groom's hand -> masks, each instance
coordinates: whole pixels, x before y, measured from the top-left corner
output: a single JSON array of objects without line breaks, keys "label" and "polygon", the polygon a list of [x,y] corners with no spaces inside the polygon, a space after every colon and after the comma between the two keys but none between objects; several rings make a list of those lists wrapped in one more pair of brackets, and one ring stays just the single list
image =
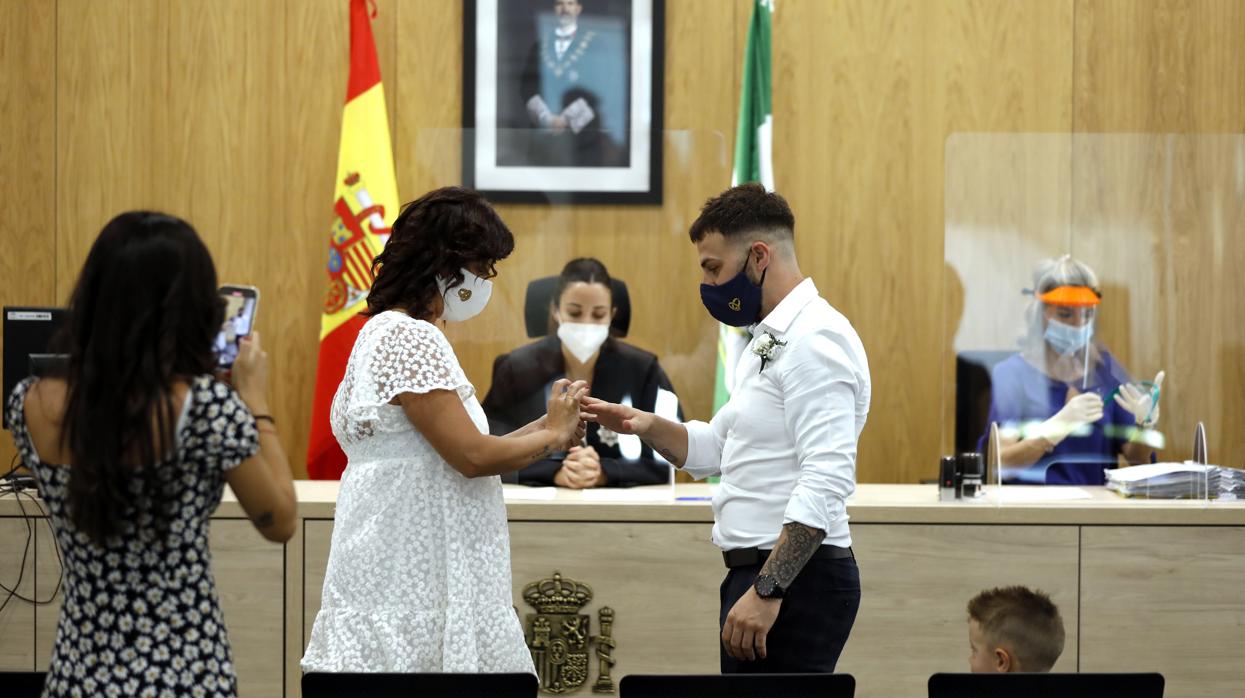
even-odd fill
[{"label": "groom's hand", "polygon": [[723,645],[729,655],[735,659],[751,661],[758,658],[765,659],[767,655],[766,644],[766,637],[776,621],[781,605],[781,599],[763,599],[757,595],[755,589],[750,587],[731,609],[724,624],[721,637]]},{"label": "groom's hand", "polygon": [[629,406],[611,403],[589,397],[583,400],[584,410],[591,420],[608,429],[617,433],[635,435],[642,437],[646,434],[654,416],[650,413],[639,410]]}]

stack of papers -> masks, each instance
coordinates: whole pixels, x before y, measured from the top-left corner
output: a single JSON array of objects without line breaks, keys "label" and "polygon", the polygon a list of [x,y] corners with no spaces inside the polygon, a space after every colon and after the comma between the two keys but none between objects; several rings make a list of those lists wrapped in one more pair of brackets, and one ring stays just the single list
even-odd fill
[{"label": "stack of papers", "polygon": [[1219,467],[1218,499],[1227,500],[1245,500],[1245,470],[1223,467]]},{"label": "stack of papers", "polygon": [[1178,463],[1157,463],[1107,470],[1107,487],[1126,497],[1161,499],[1204,499],[1218,494],[1222,468],[1190,462]]}]

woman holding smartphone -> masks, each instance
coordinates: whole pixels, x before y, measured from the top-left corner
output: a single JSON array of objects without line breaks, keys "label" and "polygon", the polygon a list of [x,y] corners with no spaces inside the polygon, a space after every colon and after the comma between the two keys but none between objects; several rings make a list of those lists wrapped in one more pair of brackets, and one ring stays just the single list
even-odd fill
[{"label": "woman holding smartphone", "polygon": [[237,690],[229,643],[211,569],[207,527],[227,482],[260,533],[274,542],[286,542],[294,533],[296,508],[290,469],[268,410],[267,358],[257,336],[244,341],[233,369],[233,387],[216,380],[213,342],[223,320],[223,302],[217,294],[215,267],[206,248],[187,222],[157,212],[128,212],[106,224],[89,253],[70,300],[66,335],[69,364],[64,376],[28,379],[17,386],[8,402],[9,420],[22,463],[32,472],[50,517],[65,568],[64,597],[44,696],[173,695],[236,696]]}]

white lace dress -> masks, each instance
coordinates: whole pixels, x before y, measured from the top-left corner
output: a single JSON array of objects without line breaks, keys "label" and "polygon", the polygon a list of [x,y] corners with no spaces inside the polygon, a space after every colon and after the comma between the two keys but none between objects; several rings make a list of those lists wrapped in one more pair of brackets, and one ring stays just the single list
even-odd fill
[{"label": "white lace dress", "polygon": [[400,406],[388,404],[397,394],[455,390],[480,432],[487,433],[487,419],[447,339],[435,325],[387,311],[369,320],[358,335],[330,412],[333,431],[349,459],[341,483],[321,604],[301,666],[305,672],[535,672],[512,601],[508,529],[500,478],[468,479],[453,469],[412,425]]}]

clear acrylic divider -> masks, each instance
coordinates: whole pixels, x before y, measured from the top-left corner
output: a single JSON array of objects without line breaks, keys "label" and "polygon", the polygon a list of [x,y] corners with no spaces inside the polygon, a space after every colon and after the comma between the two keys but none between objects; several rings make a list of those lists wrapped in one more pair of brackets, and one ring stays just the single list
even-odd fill
[{"label": "clear acrylic divider", "polygon": [[[1194,424],[1205,422],[1222,465],[1241,464],[1245,449],[1245,394],[1224,388],[1245,380],[1245,324],[1239,321],[1239,300],[1245,293],[1245,139],[1242,135],[1128,134],[959,134],[946,141],[945,240],[946,396],[943,452],[982,451],[997,475],[999,504],[1066,501],[1087,496],[1080,488],[1104,484],[1124,496],[1147,499],[1214,499],[1230,476],[1192,464]],[[988,428],[998,423],[997,448]]]}]

